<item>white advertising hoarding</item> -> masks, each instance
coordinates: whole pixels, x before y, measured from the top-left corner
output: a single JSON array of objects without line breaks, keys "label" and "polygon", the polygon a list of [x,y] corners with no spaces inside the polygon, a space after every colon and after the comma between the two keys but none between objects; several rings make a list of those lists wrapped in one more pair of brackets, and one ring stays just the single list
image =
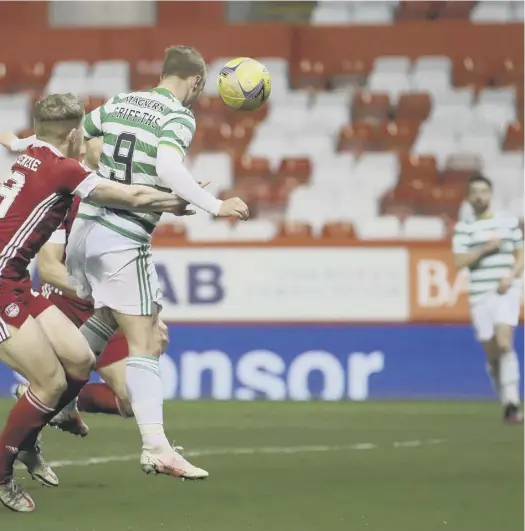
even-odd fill
[{"label": "white advertising hoarding", "polygon": [[409,315],[408,254],[404,248],[214,248],[154,249],[154,257],[164,295],[163,319],[180,322],[188,321],[303,322],[365,321],[406,321]]}]

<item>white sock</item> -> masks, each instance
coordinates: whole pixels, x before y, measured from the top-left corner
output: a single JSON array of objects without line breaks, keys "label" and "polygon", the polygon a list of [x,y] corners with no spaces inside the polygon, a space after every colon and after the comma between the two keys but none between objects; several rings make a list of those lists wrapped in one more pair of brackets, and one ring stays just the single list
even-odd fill
[{"label": "white sock", "polygon": [[488,375],[490,379],[494,390],[499,399],[501,400],[501,390],[499,378],[499,360],[487,362],[486,369]]},{"label": "white sock", "polygon": [[520,403],[519,378],[520,380],[518,359],[515,352],[508,352],[500,356],[499,365],[499,382],[501,390],[501,400],[504,405],[512,404],[518,406]]},{"label": "white sock", "polygon": [[133,412],[142,437],[143,448],[151,450],[161,450],[169,448],[170,444],[165,435],[163,425],[163,394],[162,383],[159,372],[159,359],[152,356],[133,356],[126,359],[126,387]]}]

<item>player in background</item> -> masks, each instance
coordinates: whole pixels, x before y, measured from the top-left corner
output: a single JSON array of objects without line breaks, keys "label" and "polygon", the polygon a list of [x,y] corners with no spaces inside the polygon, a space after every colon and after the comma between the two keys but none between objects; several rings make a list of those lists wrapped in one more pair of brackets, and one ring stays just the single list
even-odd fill
[{"label": "player in background", "polygon": [[[141,186],[125,186],[102,179],[70,157],[77,157],[83,141],[82,132],[83,107],[76,97],[69,95],[48,95],[35,104],[34,117],[37,141],[15,160],[11,173],[0,185],[0,360],[13,370],[23,375],[31,383],[27,393],[16,402],[10,412],[0,437],[0,501],[10,509],[21,512],[33,512],[35,505],[31,497],[13,478],[13,463],[21,451],[33,452],[40,430],[58,413],[76,397],[89,378],[96,360],[85,339],[65,316],[42,296],[32,290],[28,265],[63,219],[73,200],[73,194],[104,204],[148,211],[170,211],[181,203],[174,195]],[[51,474],[51,485],[57,485]]]},{"label": "player in background", "polygon": [[[208,473],[185,460],[170,444],[164,432],[163,421],[163,395],[159,369],[161,346],[158,322],[162,296],[151,254],[151,234],[160,218],[159,214],[137,214],[124,209],[102,209],[93,200],[82,201],[68,241],[66,266],[70,275],[76,280],[79,294],[93,298],[97,313],[80,328],[96,354],[102,352],[114,331],[120,326],[128,342],[129,356],[126,361],[126,386],[132,409],[142,437],[141,467],[145,473],[160,473],[191,479],[207,478]],[[129,184],[144,184],[170,190],[188,202],[216,216],[248,218],[248,207],[238,198],[220,201],[198,185],[182,163],[191,142],[196,124],[190,108],[202,91],[206,78],[206,67],[202,56],[192,47],[178,46],[167,49],[160,84],[151,90],[118,95],[86,116],[84,127],[88,138],[103,136],[104,142],[98,174],[106,179]],[[107,248],[101,249],[99,243],[102,238],[108,242]]]},{"label": "player in background", "polygon": [[481,175],[469,179],[468,201],[474,209],[475,217],[467,221],[461,221],[456,224],[453,240],[453,252],[457,269],[468,268],[470,273],[469,288],[469,296],[472,322],[478,339],[483,345],[487,359],[487,369],[493,385],[504,408],[504,420],[509,423],[521,423],[523,418],[520,408],[519,363],[513,344],[513,330],[518,325],[521,300],[521,284],[523,273],[523,235],[516,217],[494,212],[491,205],[492,199],[492,182]]}]

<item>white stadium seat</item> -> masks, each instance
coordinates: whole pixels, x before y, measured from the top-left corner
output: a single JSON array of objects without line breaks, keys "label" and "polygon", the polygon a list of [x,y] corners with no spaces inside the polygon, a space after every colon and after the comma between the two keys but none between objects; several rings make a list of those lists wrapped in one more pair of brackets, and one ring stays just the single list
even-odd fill
[{"label": "white stadium seat", "polygon": [[393,153],[365,153],[357,162],[354,171],[357,186],[362,189],[367,190],[377,198],[381,197],[387,191],[394,188],[397,184],[399,172],[399,163],[397,155]]},{"label": "white stadium seat", "polygon": [[493,125],[502,136],[506,132],[508,125],[516,120],[516,110],[514,104],[490,102],[485,103],[481,102],[474,107],[474,111],[478,117]]},{"label": "white stadium seat", "polygon": [[399,72],[372,72],[368,79],[368,87],[371,92],[383,92],[389,94],[391,101],[396,102],[400,94],[406,92],[410,92],[412,89],[411,81],[407,74]]},{"label": "white stadium seat", "polygon": [[333,1],[328,1],[324,2],[319,2],[312,12],[311,19],[311,23],[314,25],[344,25],[351,22],[351,2],[341,1],[337,2]]},{"label": "white stadium seat", "polygon": [[504,23],[512,21],[512,11],[509,3],[505,1],[498,2],[494,1],[482,1],[477,3],[470,13],[470,20],[474,23],[478,23],[482,24],[489,23]]},{"label": "white stadium seat", "polygon": [[20,94],[7,95],[1,94],[0,97],[0,116],[2,130],[17,132],[31,126],[31,95],[28,93],[22,93]]},{"label": "white stadium seat", "polygon": [[53,67],[50,78],[44,92],[47,94],[64,93],[70,92],[79,97],[89,96],[89,79],[90,67],[85,61],[67,61],[56,63]]},{"label": "white stadium seat", "polygon": [[382,25],[394,23],[394,7],[386,2],[376,1],[372,2],[368,1],[352,2],[352,9],[350,13],[350,23],[362,25]]},{"label": "white stadium seat", "polygon": [[[212,241],[229,241],[233,232],[231,223],[229,221],[220,219],[218,220],[208,220],[204,223],[187,223],[186,226],[189,240],[197,242]],[[198,216],[192,216],[189,218],[194,218]]]},{"label": "white stadium seat", "polygon": [[243,222],[239,222],[234,225],[230,234],[230,239],[241,241],[270,241],[277,235],[277,228],[275,223],[268,219],[255,219]]},{"label": "white stadium seat", "polygon": [[382,216],[380,217],[371,219],[355,220],[357,234],[360,239],[367,240],[394,239],[399,239],[401,235],[401,222],[396,216]]},{"label": "white stadium seat", "polygon": [[90,96],[97,96],[104,97],[108,99],[120,93],[126,93],[130,91],[130,71],[129,62],[116,60],[114,61],[101,61],[94,64],[88,78],[88,92]]},{"label": "white stadium seat", "polygon": [[233,188],[233,167],[230,155],[226,153],[201,153],[194,158],[191,171],[196,180],[205,182],[211,181],[207,189],[211,193],[216,195],[221,191]]},{"label": "white stadium seat", "polygon": [[434,105],[456,105],[469,106],[473,103],[474,99],[474,90],[468,86],[464,88],[456,89],[452,89],[448,91],[439,92],[433,95],[433,99]]},{"label": "white stadium seat", "polygon": [[501,88],[483,88],[480,92],[478,96],[478,104],[488,104],[492,103],[499,104],[514,105],[516,100],[516,87],[503,87]]},{"label": "white stadium seat", "polygon": [[391,72],[404,74],[408,74],[411,67],[411,62],[409,58],[405,56],[382,56],[375,59],[372,68],[372,72]]},{"label": "white stadium seat", "polygon": [[438,240],[443,239],[446,235],[446,230],[445,225],[442,219],[438,217],[426,216],[411,216],[404,221],[403,228],[403,236],[405,239],[426,240]]}]

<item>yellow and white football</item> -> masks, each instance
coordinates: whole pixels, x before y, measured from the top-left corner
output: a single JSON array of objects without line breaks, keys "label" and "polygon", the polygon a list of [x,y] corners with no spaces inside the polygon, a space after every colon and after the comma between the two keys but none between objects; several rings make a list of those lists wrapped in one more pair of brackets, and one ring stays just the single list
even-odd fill
[{"label": "yellow and white football", "polygon": [[218,88],[219,94],[223,102],[230,108],[234,110],[250,111],[255,110],[262,106],[268,100],[271,89],[271,77],[265,66],[252,58],[241,57],[232,60],[225,64],[221,70],[218,79]]}]

